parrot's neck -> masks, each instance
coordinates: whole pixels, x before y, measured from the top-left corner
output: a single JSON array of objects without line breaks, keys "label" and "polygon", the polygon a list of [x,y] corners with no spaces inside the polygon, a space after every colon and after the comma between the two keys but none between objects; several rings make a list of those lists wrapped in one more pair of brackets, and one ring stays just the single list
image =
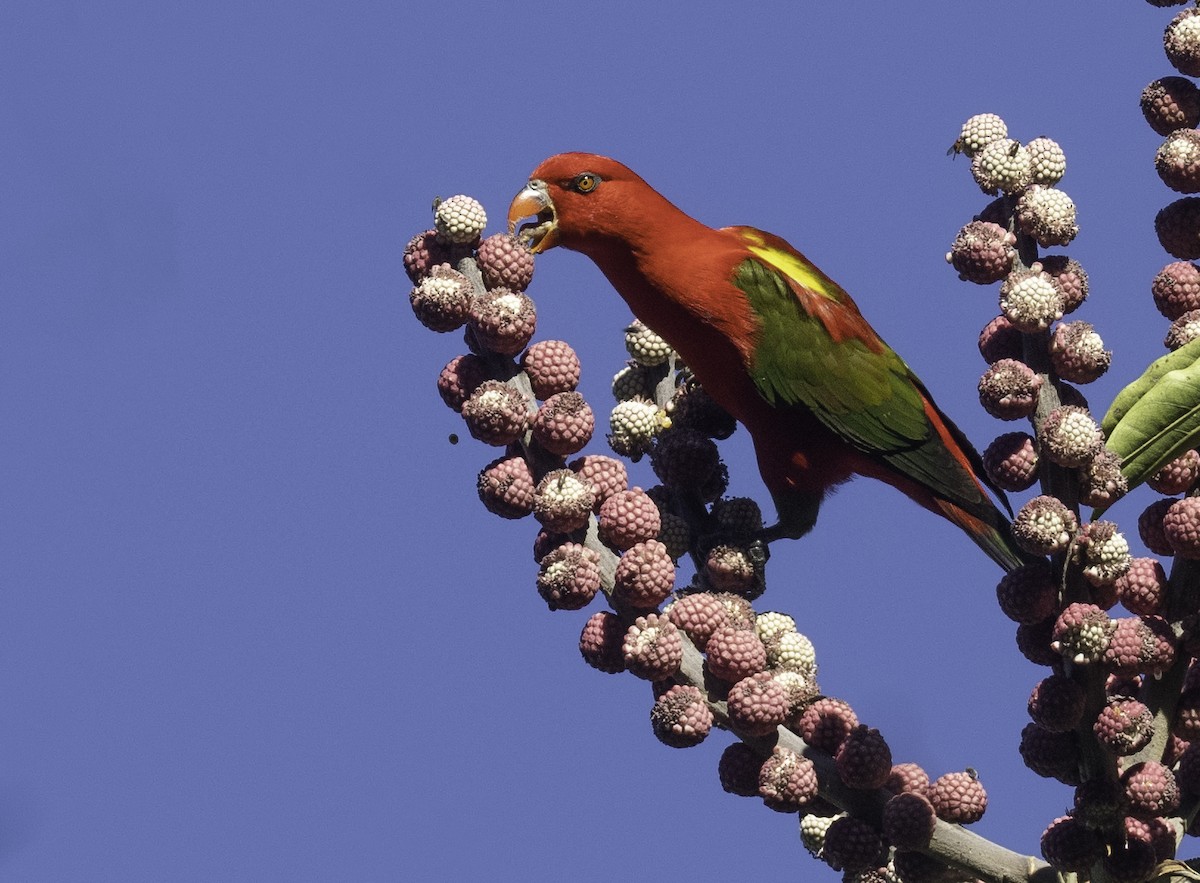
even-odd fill
[{"label": "parrot's neck", "polygon": [[702,386],[742,423],[753,423],[765,406],[750,377],[758,323],[743,293],[732,282],[736,266],[747,256],[743,247],[723,231],[711,229],[673,208],[669,223],[638,224],[638,237],[595,237],[573,247],[591,258],[630,307],[635,316],[665,339],[692,370]]}]

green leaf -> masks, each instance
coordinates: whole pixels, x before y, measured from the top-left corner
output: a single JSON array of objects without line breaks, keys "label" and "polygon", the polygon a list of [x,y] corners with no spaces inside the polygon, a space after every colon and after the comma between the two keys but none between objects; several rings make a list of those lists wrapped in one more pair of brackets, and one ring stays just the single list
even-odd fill
[{"label": "green leaf", "polygon": [[1117,395],[1104,418],[1102,425],[1106,437],[1111,436],[1113,429],[1140,398],[1148,391],[1168,372],[1186,368],[1200,359],[1200,337],[1184,346],[1154,361],[1138,379],[1128,385]]},{"label": "green leaf", "polygon": [[1136,381],[1119,394],[1104,421],[1107,434],[1107,447],[1122,458],[1122,470],[1132,488],[1143,482],[1168,462],[1200,442],[1200,349],[1195,342],[1157,361]]}]

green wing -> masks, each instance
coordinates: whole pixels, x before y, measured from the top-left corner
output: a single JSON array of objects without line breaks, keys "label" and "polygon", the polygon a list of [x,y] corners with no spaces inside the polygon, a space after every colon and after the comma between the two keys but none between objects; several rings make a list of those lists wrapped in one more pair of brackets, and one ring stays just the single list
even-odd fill
[{"label": "green wing", "polygon": [[[752,367],[754,383],[765,399],[774,406],[802,405],[814,413],[829,429],[866,453],[882,453],[910,449],[931,438],[932,430],[924,411],[924,402],[908,368],[896,353],[876,338],[871,346],[848,328],[828,327],[827,323],[846,319],[836,314],[842,310],[857,311],[839,302],[807,309],[780,272],[752,258],[739,265],[734,282],[747,296],[762,324]],[[829,298],[806,289],[808,298]]]},{"label": "green wing", "polygon": [[[751,370],[759,394],[775,407],[804,407],[838,437],[896,472],[928,488],[936,496],[975,511],[986,499],[974,476],[984,474],[979,457],[962,432],[932,404],[925,389],[903,360],[871,329],[844,291],[794,252],[763,244],[749,247],[754,256],[739,263],[733,283],[744,292],[762,324]],[[944,423],[958,456],[938,434],[927,412],[927,404]]]}]

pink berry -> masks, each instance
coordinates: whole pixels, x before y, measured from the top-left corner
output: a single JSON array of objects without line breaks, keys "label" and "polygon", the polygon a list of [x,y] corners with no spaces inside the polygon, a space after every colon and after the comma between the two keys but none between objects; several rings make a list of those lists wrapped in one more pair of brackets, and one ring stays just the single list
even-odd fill
[{"label": "pink berry", "polygon": [[927,796],[939,818],[952,823],[961,824],[970,824],[979,820],[983,816],[987,806],[987,795],[974,769],[961,772],[947,773],[931,783],[927,792]]},{"label": "pink berry", "polygon": [[485,507],[495,514],[508,519],[517,519],[527,516],[532,512],[535,486],[532,472],[524,457],[502,457],[493,461],[480,472],[477,483],[478,494]]},{"label": "pink berry", "polygon": [[536,399],[545,400],[557,393],[574,391],[579,382],[581,370],[579,358],[573,348],[563,340],[544,340],[531,344],[521,357],[520,365],[528,377]]},{"label": "pink berry", "polygon": [[614,596],[629,606],[640,609],[654,608],[667,598],[674,586],[675,566],[664,545],[655,538],[634,544],[623,554],[618,562],[614,576]]},{"label": "pink berry", "polygon": [[625,664],[622,648],[624,630],[618,617],[610,611],[599,611],[590,617],[583,628],[579,642],[579,649],[584,659],[591,667],[606,673],[618,673],[625,670]]},{"label": "pink berry", "polygon": [[668,746],[680,748],[694,746],[703,741],[711,730],[714,718],[700,690],[695,685],[671,685],[656,701],[650,714],[653,731],[658,739]]},{"label": "pink berry", "polygon": [[576,610],[588,605],[600,587],[599,555],[594,551],[576,543],[566,543],[547,554],[541,561],[537,584],[539,593],[552,610]]}]

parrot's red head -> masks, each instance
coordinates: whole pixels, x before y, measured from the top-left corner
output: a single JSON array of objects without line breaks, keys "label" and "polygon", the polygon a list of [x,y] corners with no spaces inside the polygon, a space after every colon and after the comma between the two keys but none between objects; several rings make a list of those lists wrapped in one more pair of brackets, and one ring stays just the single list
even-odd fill
[{"label": "parrot's red head", "polygon": [[526,187],[514,198],[509,211],[509,226],[536,254],[558,245],[587,253],[589,244],[613,237],[625,239],[635,233],[644,235],[647,210],[667,202],[629,168],[610,158],[588,153],[565,153],[548,158],[534,170]]}]

